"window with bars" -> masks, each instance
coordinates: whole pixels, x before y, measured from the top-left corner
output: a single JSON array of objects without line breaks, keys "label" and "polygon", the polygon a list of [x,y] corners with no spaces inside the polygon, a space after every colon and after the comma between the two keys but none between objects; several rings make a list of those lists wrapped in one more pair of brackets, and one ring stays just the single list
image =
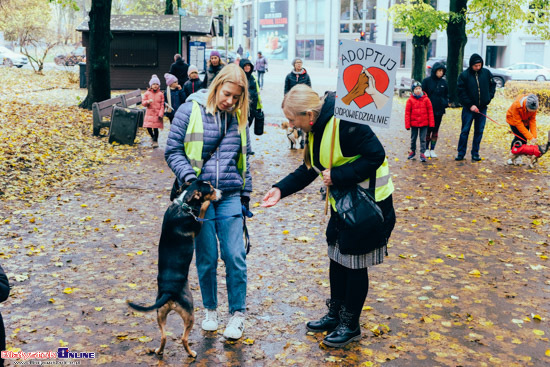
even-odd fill
[{"label": "window with bars", "polygon": [[158,66],[158,52],[157,35],[153,34],[115,34],[111,44],[111,66]]}]

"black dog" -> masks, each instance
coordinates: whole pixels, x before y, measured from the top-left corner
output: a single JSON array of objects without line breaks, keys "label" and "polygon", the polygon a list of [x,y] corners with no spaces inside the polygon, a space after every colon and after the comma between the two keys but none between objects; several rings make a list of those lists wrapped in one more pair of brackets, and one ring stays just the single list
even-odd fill
[{"label": "black dog", "polygon": [[153,351],[158,355],[162,355],[166,342],[165,326],[168,314],[174,309],[182,318],[184,323],[184,330],[182,338],[183,345],[189,356],[195,357],[196,353],[189,348],[188,337],[194,323],[193,306],[193,299],[188,282],[188,274],[194,251],[194,238],[200,232],[201,224],[196,218],[203,218],[211,202],[221,199],[221,191],[215,188],[207,181],[194,180],[190,185],[186,185],[180,188],[181,194],[173,202],[165,212],[159,246],[158,269],[158,294],[154,305],[146,307],[129,302],[129,306],[136,310],[145,312],[157,309],[157,320],[161,330],[161,346]]}]

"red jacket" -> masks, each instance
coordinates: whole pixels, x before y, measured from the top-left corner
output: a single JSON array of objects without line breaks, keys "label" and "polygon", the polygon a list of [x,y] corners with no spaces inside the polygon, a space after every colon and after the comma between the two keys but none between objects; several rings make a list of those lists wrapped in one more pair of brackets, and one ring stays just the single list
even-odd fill
[{"label": "red jacket", "polygon": [[428,97],[426,93],[422,97],[416,98],[412,93],[406,104],[405,117],[405,126],[407,130],[411,127],[423,127],[427,126],[431,127],[435,127],[433,111],[431,102]]}]

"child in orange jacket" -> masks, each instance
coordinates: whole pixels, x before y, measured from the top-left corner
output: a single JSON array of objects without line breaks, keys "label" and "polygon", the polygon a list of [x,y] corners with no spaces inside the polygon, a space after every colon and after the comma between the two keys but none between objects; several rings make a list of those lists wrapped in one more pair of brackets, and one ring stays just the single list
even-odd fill
[{"label": "child in orange jacket", "polygon": [[[520,140],[522,144],[536,145],[537,141],[536,116],[539,105],[538,97],[534,94],[525,94],[518,96],[508,110],[506,116],[506,120],[511,127],[512,131],[515,135],[511,143],[511,148],[513,148],[515,143]],[[506,164],[514,164],[513,159],[511,157]],[[520,160],[516,160],[515,164],[521,164]]]}]

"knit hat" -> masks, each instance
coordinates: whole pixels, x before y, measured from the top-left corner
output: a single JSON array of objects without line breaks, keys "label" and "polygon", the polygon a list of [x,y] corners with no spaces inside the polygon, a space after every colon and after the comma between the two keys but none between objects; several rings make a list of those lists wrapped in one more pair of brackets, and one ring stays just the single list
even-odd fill
[{"label": "knit hat", "polygon": [[160,87],[160,81],[156,74],[153,74],[150,81],[149,80],[149,84],[150,88],[153,84],[158,84]]},{"label": "knit hat", "polygon": [[188,73],[187,71],[188,76],[189,76],[194,72],[198,73],[198,68],[194,65],[190,65],[188,69]]},{"label": "knit hat", "polygon": [[210,58],[213,56],[217,56],[218,58],[222,58],[220,57],[220,53],[219,52],[214,50],[214,52],[213,50],[210,54]]},{"label": "knit hat", "polygon": [[297,57],[298,58],[294,58],[292,62],[292,66],[295,67],[295,63],[298,61],[302,61],[303,63],[303,60],[301,58]]},{"label": "knit hat", "polygon": [[535,111],[538,110],[539,104],[538,97],[534,94],[529,94],[526,98],[526,105],[527,109],[531,111]]},{"label": "knit hat", "polygon": [[166,81],[166,85],[169,86],[173,83],[178,82],[178,81],[177,77],[169,73],[165,73],[164,76],[164,77]]},{"label": "knit hat", "polygon": [[416,87],[420,87],[422,86],[420,82],[416,81],[413,81],[411,85],[411,91],[415,92],[414,91],[414,90]]}]

